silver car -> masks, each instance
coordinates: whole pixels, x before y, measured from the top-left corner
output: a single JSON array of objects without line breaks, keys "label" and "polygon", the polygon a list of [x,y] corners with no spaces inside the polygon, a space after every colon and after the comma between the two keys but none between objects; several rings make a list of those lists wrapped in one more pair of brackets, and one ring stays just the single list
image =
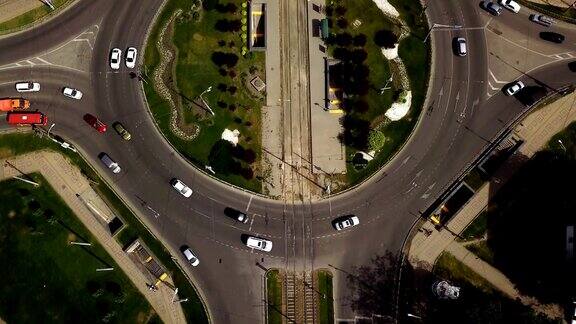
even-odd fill
[{"label": "silver car", "polygon": [[182,249],[182,252],[186,259],[191,265],[195,267],[199,265],[199,259],[195,256],[190,248],[186,247]]}]

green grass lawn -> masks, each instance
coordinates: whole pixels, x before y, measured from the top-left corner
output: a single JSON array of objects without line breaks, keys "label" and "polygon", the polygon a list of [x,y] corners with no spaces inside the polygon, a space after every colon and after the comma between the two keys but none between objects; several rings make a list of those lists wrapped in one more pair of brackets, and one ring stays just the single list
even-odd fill
[{"label": "green grass lawn", "polygon": [[139,237],[167,269],[175,284],[179,289],[179,298],[186,298],[190,300],[181,304],[188,323],[208,323],[208,318],[203,305],[194,288],[171,258],[170,253],[145,227],[126,205],[118,197],[85,161],[82,157],[62,148],[46,138],[39,138],[30,133],[25,134],[9,134],[0,136],[0,158],[5,158],[42,149],[50,149],[64,154],[89,178],[96,182],[92,187],[123,220],[127,226],[122,230],[116,239],[123,246]]},{"label": "green grass lawn", "polygon": [[[8,322],[20,323],[29,322],[41,323],[54,322],[101,322],[107,318],[113,322],[122,323],[146,323],[154,314],[153,309],[101,246],[54,191],[43,177],[34,173],[33,179],[40,183],[39,188],[17,180],[3,181],[0,185],[0,195],[2,199],[0,206],[0,265],[0,275],[3,279],[3,283],[0,287],[0,317]],[[70,241],[90,242],[93,246],[87,247],[69,245]],[[114,271],[96,272],[96,268],[107,268],[114,267]]]},{"label": "green grass lawn", "polygon": [[[412,93],[412,103],[409,113],[402,120],[389,123],[380,129],[388,139],[376,156],[366,168],[357,171],[351,162],[347,162],[347,180],[350,186],[356,184],[375,172],[393,156],[403,145],[413,130],[422,109],[426,93],[429,71],[430,51],[429,44],[421,42],[428,28],[418,1],[392,1],[403,19],[412,31],[409,36],[401,41],[399,47],[399,54],[406,67]],[[380,90],[386,83],[391,74],[388,62],[381,53],[381,48],[374,43],[374,34],[380,30],[391,30],[399,33],[399,27],[393,24],[376,6],[372,0],[340,0],[334,2],[335,6],[343,6],[347,10],[343,16],[348,23],[347,28],[340,28],[338,24],[338,17],[334,17],[331,32],[335,34],[346,31],[353,36],[362,34],[367,36],[367,44],[363,47],[367,54],[367,58],[364,64],[369,67],[369,91],[363,98],[368,104],[368,110],[362,113],[352,112],[353,117],[366,121],[371,127],[375,120],[381,120],[385,112],[394,101],[394,92],[401,89],[392,88],[381,94]],[[346,150],[347,156],[351,158],[358,149],[347,144]],[[361,22],[361,26],[355,27],[351,24],[357,19]],[[329,46],[332,52],[338,46]]]},{"label": "green grass lawn", "polygon": [[51,0],[56,10],[52,10],[47,6],[42,4],[42,6],[27,12],[10,20],[0,23],[0,34],[4,34],[16,31],[21,29],[37,21],[46,17],[46,16],[55,14],[59,11],[63,9],[66,5],[71,4],[74,0]]},{"label": "green grass lawn", "polygon": [[267,299],[268,306],[267,309],[267,324],[282,324],[283,317],[281,311],[282,313],[282,288],[280,278],[279,270],[269,270],[266,275]]},{"label": "green grass lawn", "polygon": [[[202,169],[210,163],[208,158],[215,143],[219,141],[224,128],[237,129],[241,132],[240,145],[246,149],[252,149],[256,154],[256,160],[251,164],[236,159],[245,168],[251,167],[256,175],[258,174],[261,146],[261,128],[260,115],[264,99],[253,96],[245,85],[250,70],[257,70],[259,75],[264,79],[264,52],[250,52],[244,58],[241,54],[242,45],[241,32],[219,32],[214,27],[218,20],[226,19],[233,20],[242,18],[241,5],[244,1],[232,0],[227,2],[237,6],[236,13],[221,13],[216,10],[203,10],[200,21],[196,22],[192,19],[183,19],[175,24],[173,41],[178,53],[175,75],[179,91],[187,98],[195,99],[211,85],[213,89],[202,96],[215,113],[215,117],[203,117],[188,110],[185,114],[185,121],[201,125],[201,132],[194,141],[185,141],[174,135],[169,129],[170,106],[155,91],[151,83],[145,86],[149,106],[160,129],[172,144],[188,159]],[[180,8],[186,12],[190,6],[189,0],[169,0],[150,36],[145,54],[145,66],[150,76],[160,61],[156,43],[160,29],[174,11]],[[261,183],[255,177],[247,179],[237,174],[223,170],[215,175],[228,182],[258,192],[262,192]],[[221,76],[219,67],[212,62],[212,52],[235,53],[239,58],[237,65],[232,68],[227,68],[228,76]],[[221,83],[229,89],[224,92],[218,88]],[[233,94],[229,91],[230,87],[238,89]],[[224,103],[226,108],[220,107]]]},{"label": "green grass lawn", "polygon": [[440,277],[449,280],[463,280],[468,282],[477,288],[487,293],[492,293],[494,290],[493,286],[487,281],[458,260],[449,253],[443,252],[434,265],[434,273]]},{"label": "green grass lawn", "polygon": [[332,275],[329,271],[319,270],[317,276],[318,284],[318,288],[319,294],[317,295],[319,299],[319,318],[320,324],[325,324],[334,323],[333,295],[333,288]]},{"label": "green grass lawn", "polygon": [[468,225],[461,235],[462,239],[458,238],[460,241],[464,240],[464,241],[476,239],[481,238],[486,233],[487,227],[488,213],[484,210],[475,218],[473,222]]}]

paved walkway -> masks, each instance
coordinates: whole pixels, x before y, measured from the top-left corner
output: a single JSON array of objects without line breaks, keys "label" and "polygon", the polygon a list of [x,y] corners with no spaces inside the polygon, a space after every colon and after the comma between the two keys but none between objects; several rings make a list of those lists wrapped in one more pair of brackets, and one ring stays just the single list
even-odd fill
[{"label": "paved walkway", "polygon": [[29,11],[45,5],[39,0],[0,0],[0,23],[8,21]]},{"label": "paved walkway", "polygon": [[[97,239],[138,289],[146,298],[165,323],[186,323],[184,315],[180,304],[172,302],[173,291],[162,284],[157,292],[150,292],[145,285],[151,281],[128,256],[103,224],[103,220],[111,216],[112,212],[90,186],[88,181],[77,167],[73,165],[63,156],[57,153],[48,151],[40,151],[11,158],[3,159],[3,162],[8,161],[23,173],[30,173],[37,172],[41,173],[58,193],[75,214]],[[0,180],[8,179],[20,173],[5,163],[0,166]]]},{"label": "paved walkway", "polygon": [[[522,164],[518,162],[531,157],[543,148],[552,136],[564,129],[567,125],[576,120],[576,109],[571,108],[576,99],[576,94],[573,93],[558,100],[551,104],[532,113],[519,124],[514,130],[513,134],[525,141],[516,153],[504,163],[489,183],[480,188],[476,193],[446,225],[446,226],[438,231],[429,221],[421,227],[425,230],[416,234],[411,243],[408,255],[410,262],[415,265],[424,266],[431,269],[441,253],[446,250],[483,277],[501,291],[513,298],[519,297],[524,304],[533,306],[538,311],[554,314],[561,311],[551,305],[540,305],[532,298],[519,295],[513,284],[500,271],[471,254],[462,244],[457,243],[453,240],[486,208],[491,198]],[[426,230],[431,231],[427,235]]]}]

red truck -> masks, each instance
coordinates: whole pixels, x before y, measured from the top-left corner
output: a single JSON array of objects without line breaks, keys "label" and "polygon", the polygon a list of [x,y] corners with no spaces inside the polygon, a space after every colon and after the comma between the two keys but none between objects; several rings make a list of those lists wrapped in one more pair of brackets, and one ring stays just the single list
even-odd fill
[{"label": "red truck", "polygon": [[29,100],[24,99],[20,98],[3,98],[5,99],[0,99],[0,111],[4,111],[21,110],[27,109],[31,106]]},{"label": "red truck", "polygon": [[24,112],[12,111],[7,114],[6,119],[8,124],[20,126],[33,125],[46,125],[48,120],[48,119],[43,113],[39,112]]}]

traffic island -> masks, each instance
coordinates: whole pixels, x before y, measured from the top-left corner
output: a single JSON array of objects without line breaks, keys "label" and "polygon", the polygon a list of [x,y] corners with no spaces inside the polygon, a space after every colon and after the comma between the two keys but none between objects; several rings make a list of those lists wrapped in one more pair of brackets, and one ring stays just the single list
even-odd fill
[{"label": "traffic island", "polygon": [[[260,168],[261,130],[260,113],[264,100],[266,77],[264,73],[264,53],[260,51],[250,51],[247,46],[248,20],[248,1],[234,0],[230,2],[169,0],[165,5],[149,35],[146,49],[142,79],[148,105],[156,122],[162,133],[181,154],[200,169],[226,182],[257,192],[262,192],[262,173]],[[236,141],[232,143],[225,138],[226,131],[237,133]]]},{"label": "traffic island", "polygon": [[283,270],[275,269],[269,269],[266,274],[266,291],[267,301],[266,322],[270,324],[293,323],[334,323],[332,273],[327,270],[319,270],[311,272],[287,272]]}]

